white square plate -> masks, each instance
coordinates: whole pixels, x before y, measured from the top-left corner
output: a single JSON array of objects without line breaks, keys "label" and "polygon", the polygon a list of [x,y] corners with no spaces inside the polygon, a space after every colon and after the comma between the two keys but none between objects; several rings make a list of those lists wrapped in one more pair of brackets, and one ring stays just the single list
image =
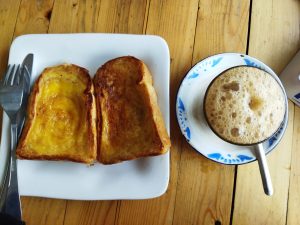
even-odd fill
[{"label": "white square plate", "polygon": [[[88,166],[78,163],[67,162],[18,160],[19,193],[24,196],[38,196],[54,198],[86,200],[127,199],[143,199],[156,197],[161,195],[166,191],[169,180],[169,152],[164,155],[129,161],[113,165],[104,165],[97,163],[93,166]],[[158,36],[113,34],[42,34],[38,35],[24,35],[15,39],[10,49],[9,63],[21,63],[24,57],[29,53],[34,53],[34,60],[31,83],[33,83],[45,67],[66,63],[73,63],[88,69],[92,77],[96,70],[107,61],[117,57],[129,55],[139,58],[147,64],[153,76],[154,84],[158,97],[158,102],[163,115],[166,127],[169,133],[169,69],[170,63],[169,50],[166,42]],[[8,118],[4,113],[3,120],[2,135],[0,153],[1,165],[4,166],[5,153],[8,149],[10,135]],[[0,173],[3,177],[3,167]]]}]

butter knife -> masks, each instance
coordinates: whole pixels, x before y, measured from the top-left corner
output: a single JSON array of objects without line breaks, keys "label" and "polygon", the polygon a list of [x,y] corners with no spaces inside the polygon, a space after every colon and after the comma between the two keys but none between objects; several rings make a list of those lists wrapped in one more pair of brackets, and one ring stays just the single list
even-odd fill
[{"label": "butter knife", "polygon": [[24,98],[22,103],[21,108],[17,115],[17,121],[18,125],[17,130],[18,137],[20,136],[25,120],[27,108],[28,99],[30,91],[30,83],[32,70],[33,64],[34,55],[30,53],[30,54],[27,55],[23,61],[22,66],[22,74],[24,74],[25,78],[25,85]]}]

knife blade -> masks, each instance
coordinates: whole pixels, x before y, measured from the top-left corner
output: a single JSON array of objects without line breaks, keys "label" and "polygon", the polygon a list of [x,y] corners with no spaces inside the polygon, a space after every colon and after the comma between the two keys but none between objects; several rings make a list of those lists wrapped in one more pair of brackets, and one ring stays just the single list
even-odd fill
[{"label": "knife blade", "polygon": [[31,53],[25,57],[25,58],[22,63],[21,69],[22,71],[21,72],[23,75],[25,79],[24,95],[21,107],[17,115],[17,122],[18,126],[17,129],[17,133],[18,137],[20,136],[25,120],[26,114],[27,104],[30,91],[30,84],[32,69],[33,65],[34,55]]}]

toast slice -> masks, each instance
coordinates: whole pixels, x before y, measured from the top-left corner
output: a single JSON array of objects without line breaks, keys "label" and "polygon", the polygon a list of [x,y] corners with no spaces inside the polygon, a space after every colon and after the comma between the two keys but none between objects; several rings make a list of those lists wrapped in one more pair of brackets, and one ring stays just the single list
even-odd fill
[{"label": "toast slice", "polygon": [[90,164],[94,162],[96,158],[97,149],[96,144],[96,113],[94,91],[92,81],[87,70],[78,66],[71,64],[65,64],[57,66],[46,68],[42,73],[35,83],[29,99],[28,110],[28,117],[17,148],[17,156],[22,159],[59,160],[66,160]]},{"label": "toast slice", "polygon": [[157,101],[157,97],[152,82],[152,77],[146,65],[140,60],[129,56],[114,59],[104,64],[97,72],[94,78],[97,114],[98,152],[97,157],[98,161],[104,164],[111,164],[141,157],[159,155],[165,153],[171,145]]}]

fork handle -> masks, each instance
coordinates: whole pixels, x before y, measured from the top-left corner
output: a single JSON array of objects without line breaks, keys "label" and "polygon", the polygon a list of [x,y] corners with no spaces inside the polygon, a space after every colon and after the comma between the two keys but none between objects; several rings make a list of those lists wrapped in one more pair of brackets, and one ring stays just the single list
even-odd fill
[{"label": "fork handle", "polygon": [[10,162],[11,155],[11,151],[9,151],[8,154],[8,160],[6,168],[4,172],[4,176],[3,181],[1,186],[0,201],[0,212],[5,212],[5,205],[7,193],[9,181],[10,175],[10,168],[11,160]]},{"label": "fork handle", "polygon": [[3,213],[0,212],[0,219],[1,225],[25,225],[25,222],[20,220],[18,220],[15,218],[7,214]]},{"label": "fork handle", "polygon": [[21,220],[22,215],[21,214],[21,209],[20,198],[18,189],[17,168],[16,154],[17,134],[17,124],[11,124],[11,145],[10,172],[8,188],[7,193],[7,198],[5,204],[5,212],[10,215],[13,216],[18,219]]}]

